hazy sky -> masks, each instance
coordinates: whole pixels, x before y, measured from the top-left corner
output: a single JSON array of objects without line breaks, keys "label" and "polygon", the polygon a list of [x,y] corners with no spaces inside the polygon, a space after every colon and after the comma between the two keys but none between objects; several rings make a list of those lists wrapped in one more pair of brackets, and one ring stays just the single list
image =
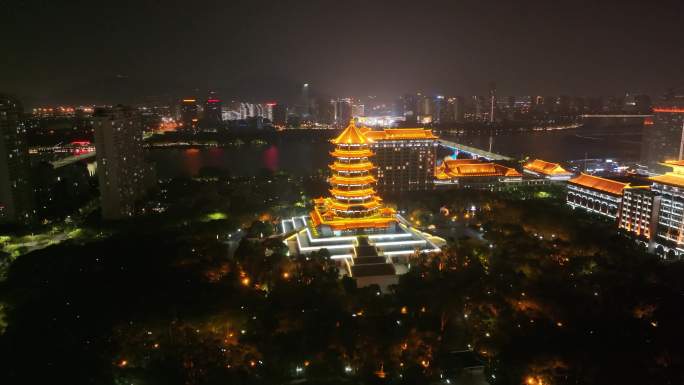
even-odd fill
[{"label": "hazy sky", "polygon": [[669,0],[634,1],[628,0],[529,0],[485,1],[445,0],[387,1],[375,0],[179,1],[72,1],[0,0],[0,92],[14,92],[29,103],[134,102],[150,97],[203,96],[209,88],[218,91],[223,98],[240,97],[257,101],[286,99],[299,91],[299,83],[310,82],[314,91],[335,96],[360,96],[372,94],[388,97],[416,91],[454,95],[485,94],[488,82],[496,81],[500,94],[583,95],[620,94],[627,91],[658,95],[668,87],[684,85],[684,1]]}]

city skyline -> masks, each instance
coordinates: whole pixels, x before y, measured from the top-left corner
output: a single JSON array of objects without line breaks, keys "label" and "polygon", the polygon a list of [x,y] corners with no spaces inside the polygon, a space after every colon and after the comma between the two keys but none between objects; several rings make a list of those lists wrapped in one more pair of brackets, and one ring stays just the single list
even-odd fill
[{"label": "city skyline", "polygon": [[300,84],[310,83],[316,93],[335,95],[376,95],[385,98],[419,89],[427,94],[485,95],[489,81],[497,81],[499,94],[531,95],[598,95],[621,94],[627,91],[657,95],[669,87],[682,85],[677,63],[682,62],[682,53],[677,47],[683,4],[668,0],[653,3],[610,1],[598,3],[585,1],[547,3],[535,0],[524,4],[431,1],[417,5],[409,2],[346,2],[331,10],[325,2],[233,2],[229,5],[217,2],[159,4],[149,1],[127,4],[45,4],[35,1],[10,5],[2,28],[3,36],[13,36],[6,46],[5,70],[0,76],[5,92],[17,94],[27,105],[58,103],[127,103],[213,91],[225,97],[238,94],[248,99],[296,100]]}]

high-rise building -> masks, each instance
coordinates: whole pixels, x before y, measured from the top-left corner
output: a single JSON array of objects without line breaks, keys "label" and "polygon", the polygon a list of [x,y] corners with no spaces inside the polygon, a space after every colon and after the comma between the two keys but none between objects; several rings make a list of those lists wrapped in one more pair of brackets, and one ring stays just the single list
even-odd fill
[{"label": "high-rise building", "polygon": [[287,124],[288,113],[288,109],[286,105],[282,103],[277,103],[272,107],[273,117],[273,122],[274,126],[284,128]]},{"label": "high-rise building", "polygon": [[186,98],[181,101],[180,110],[180,121],[181,121],[183,130],[196,130],[199,120],[199,108],[196,99],[192,98]]},{"label": "high-rise building", "polygon": [[337,127],[342,127],[350,121],[352,117],[352,110],[351,99],[347,98],[336,100],[334,104],[334,122]]},{"label": "high-rise building", "polygon": [[452,118],[454,122],[463,122],[465,115],[465,110],[464,99],[460,96],[455,96],[457,97],[452,97],[448,99],[448,111],[452,114]]},{"label": "high-rise building", "polygon": [[9,96],[0,94],[0,223],[28,223],[34,218],[33,190],[29,179],[30,171],[26,138],[26,131],[22,121],[22,106],[20,102]]},{"label": "high-rise building", "polygon": [[653,108],[653,115],[652,124],[646,124],[643,126],[642,139],[642,150],[641,159],[643,164],[652,170],[660,170],[659,163],[668,160],[682,160],[684,157],[684,94],[678,95],[671,93],[662,100],[656,103]]},{"label": "high-rise building", "polygon": [[411,94],[406,94],[401,98],[400,103],[400,109],[401,113],[405,118],[408,124],[414,123],[413,124],[417,123],[418,109],[418,96]]},{"label": "high-rise building", "polygon": [[209,97],[205,103],[203,121],[203,125],[209,128],[218,128],[222,123],[222,104],[221,100],[215,97]]},{"label": "high-rise building", "polygon": [[142,126],[135,110],[122,106],[118,106],[110,109],[98,109],[93,116],[94,122],[98,169],[97,169],[101,199],[102,215],[104,219],[121,219],[133,216],[136,211],[136,204],[155,183],[151,167],[145,162],[143,145]]},{"label": "high-rise building", "polygon": [[430,190],[434,188],[434,173],[437,138],[431,131],[419,128],[393,129],[385,129],[381,131],[373,131],[363,127],[362,131],[368,140],[370,147],[375,154],[375,161],[378,179],[377,186],[378,191],[382,193],[396,193],[408,191],[417,191]]}]

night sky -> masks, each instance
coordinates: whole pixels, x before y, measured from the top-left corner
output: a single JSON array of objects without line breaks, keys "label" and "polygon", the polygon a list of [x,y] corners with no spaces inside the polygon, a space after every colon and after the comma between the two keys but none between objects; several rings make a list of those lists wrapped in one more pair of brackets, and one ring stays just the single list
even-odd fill
[{"label": "night sky", "polygon": [[378,95],[387,98],[414,91],[452,95],[486,94],[488,81],[496,81],[500,95],[608,95],[639,91],[658,96],[667,88],[684,85],[684,2],[675,0],[632,1],[594,0],[442,1],[438,0],[392,1],[355,0],[201,1],[18,1],[0,0],[0,92],[12,92],[31,103],[103,103],[169,99],[192,94],[203,96],[207,90],[217,90],[224,99],[235,97],[256,101],[280,100],[294,97],[301,83],[308,82],[317,93],[334,96]]}]

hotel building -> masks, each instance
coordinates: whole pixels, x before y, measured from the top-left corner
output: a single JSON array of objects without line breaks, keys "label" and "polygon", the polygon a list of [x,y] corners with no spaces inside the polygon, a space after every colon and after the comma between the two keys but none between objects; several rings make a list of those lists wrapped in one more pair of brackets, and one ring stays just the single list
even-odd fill
[{"label": "hotel building", "polygon": [[563,167],[556,163],[547,162],[536,158],[534,161],[528,163],[523,166],[523,172],[530,175],[554,181],[567,181],[573,177],[573,173],[564,169]]},{"label": "hotel building", "polygon": [[649,179],[653,182],[652,189],[660,198],[660,203],[657,212],[657,223],[655,241],[661,253],[666,253],[672,256],[681,256],[684,252],[684,161],[671,161],[663,163],[666,166],[672,168],[672,171],[665,174],[652,177]]},{"label": "hotel building", "polygon": [[367,139],[370,147],[374,154],[374,163],[377,167],[376,174],[378,178],[377,185],[377,191],[384,194],[391,193],[398,193],[408,191],[422,191],[434,189],[434,173],[437,138],[432,131],[418,128],[398,129],[388,129],[373,131],[366,128],[359,129]]},{"label": "hotel building", "polygon": [[364,130],[357,128],[352,120],[345,130],[331,142],[336,146],[330,154],[334,159],[330,167],[331,171],[329,196],[315,199],[313,209],[309,215],[282,220],[282,230],[291,255],[306,254],[326,249],[338,263],[340,274],[355,278],[359,287],[377,283],[383,290],[399,281],[397,276],[408,271],[408,256],[417,253],[437,252],[444,241],[415,229],[393,209],[385,205],[375,190],[377,180],[373,173],[375,166],[370,159],[375,155],[371,148],[371,139],[365,136]]},{"label": "hotel building", "polygon": [[484,162],[472,159],[445,159],[439,166],[434,169],[435,186],[440,187],[449,187],[454,186],[466,188],[494,189],[510,183],[518,183],[522,182],[522,174],[515,169],[494,163],[488,162]]},{"label": "hotel building", "polygon": [[627,187],[623,189],[622,203],[618,223],[618,228],[635,236],[637,240],[644,241],[651,249],[653,245],[653,237],[656,231],[656,226],[658,222],[658,215],[661,197],[648,186],[643,186],[639,187]]},{"label": "hotel building", "polygon": [[623,191],[630,184],[586,174],[581,174],[577,177],[567,181],[567,204],[574,209],[578,208],[614,219],[618,217],[622,201]]}]

